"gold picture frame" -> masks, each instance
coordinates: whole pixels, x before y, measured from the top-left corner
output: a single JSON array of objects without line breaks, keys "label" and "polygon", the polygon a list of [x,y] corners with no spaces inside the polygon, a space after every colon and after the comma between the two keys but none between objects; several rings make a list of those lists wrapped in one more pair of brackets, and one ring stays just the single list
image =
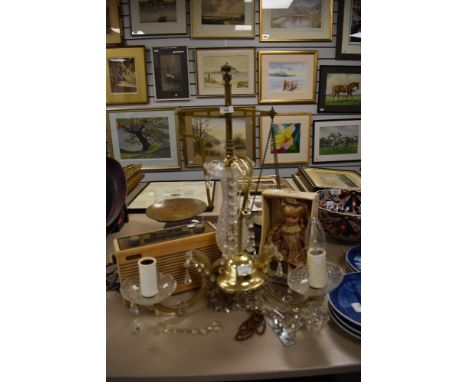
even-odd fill
[{"label": "gold picture frame", "polygon": [[266,8],[270,2],[260,0],[260,19],[259,36],[260,42],[273,42],[286,41],[290,42],[309,41],[332,41],[333,11],[333,0],[295,0],[286,8]]},{"label": "gold picture frame", "polygon": [[106,45],[117,45],[122,43],[122,28],[119,10],[119,0],[106,0]]},{"label": "gold picture frame", "polygon": [[[211,107],[207,108],[199,108],[183,109],[179,110],[179,119],[180,133],[183,137],[183,143],[185,167],[201,167],[204,161],[219,160],[223,160],[225,156],[225,148],[226,120],[220,112],[220,108]],[[255,162],[255,113],[249,108],[236,107],[232,115],[232,119],[234,150],[234,155],[243,155],[248,157]]]},{"label": "gold picture frame", "polygon": [[259,90],[259,104],[302,103],[316,103],[316,91],[318,54],[317,50],[286,50],[282,51],[258,51]]},{"label": "gold picture frame", "polygon": [[223,39],[227,38],[246,39],[253,39],[255,36],[255,21],[254,2],[241,0],[219,0],[217,1],[207,0],[201,1],[191,1],[191,37],[195,39],[200,38],[210,38]]},{"label": "gold picture frame", "polygon": [[143,109],[116,109],[107,111],[107,133],[111,156],[120,162],[122,166],[133,164],[142,164],[142,170],[180,169],[179,142],[177,123],[175,113],[175,108],[145,108]]},{"label": "gold picture frame", "polygon": [[[278,164],[309,163],[310,155],[310,137],[312,113],[281,113],[274,116],[276,145],[276,149]],[[262,155],[262,161],[271,126],[271,118],[263,115],[260,119],[260,152]],[[266,153],[264,164],[274,164],[274,154],[271,145],[272,141],[270,137],[269,147]]]},{"label": "gold picture frame", "polygon": [[232,67],[231,73],[232,96],[255,96],[255,48],[199,48],[195,50],[195,55],[197,78],[197,95],[200,97],[224,97],[224,86],[223,73],[220,68],[227,63]]},{"label": "gold picture frame", "polygon": [[321,189],[330,188],[336,188],[361,191],[361,176],[357,171],[351,170],[333,169],[317,167],[300,167],[297,174],[302,184],[302,188],[299,184],[301,190],[304,186],[308,190],[314,192]]},{"label": "gold picture frame", "polygon": [[148,103],[146,74],[145,49],[142,45],[135,47],[108,47],[106,50],[106,104],[123,104]]}]

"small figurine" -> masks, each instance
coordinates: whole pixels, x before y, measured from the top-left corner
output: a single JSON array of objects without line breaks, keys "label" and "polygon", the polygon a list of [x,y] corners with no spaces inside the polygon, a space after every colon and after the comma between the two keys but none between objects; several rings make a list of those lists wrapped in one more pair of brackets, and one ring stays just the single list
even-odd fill
[{"label": "small figurine", "polygon": [[306,219],[307,215],[305,206],[293,200],[289,199],[281,207],[282,221],[274,226],[267,235],[267,242],[274,245],[282,255],[282,259],[277,259],[280,261],[284,260],[289,264],[296,266],[301,264],[305,264],[306,258],[305,241]]}]

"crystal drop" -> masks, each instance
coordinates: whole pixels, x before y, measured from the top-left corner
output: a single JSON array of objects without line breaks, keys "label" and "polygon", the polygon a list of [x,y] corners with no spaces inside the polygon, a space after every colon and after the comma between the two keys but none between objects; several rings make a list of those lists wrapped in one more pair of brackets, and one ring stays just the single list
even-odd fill
[{"label": "crystal drop", "polygon": [[185,285],[189,285],[193,282],[192,281],[188,268],[185,269],[184,283]]},{"label": "crystal drop", "polygon": [[276,272],[276,276],[278,277],[282,277],[284,273],[283,270],[282,263],[280,262],[279,261],[277,267]]}]

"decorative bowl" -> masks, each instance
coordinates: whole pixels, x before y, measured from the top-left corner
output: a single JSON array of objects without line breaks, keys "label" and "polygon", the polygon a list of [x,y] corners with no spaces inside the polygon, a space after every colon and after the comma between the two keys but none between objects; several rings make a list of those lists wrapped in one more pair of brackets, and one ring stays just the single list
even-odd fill
[{"label": "decorative bowl", "polygon": [[359,191],[339,189],[325,189],[317,191],[318,197],[318,217],[326,233],[339,240],[350,242],[360,242],[361,236],[361,194]]}]

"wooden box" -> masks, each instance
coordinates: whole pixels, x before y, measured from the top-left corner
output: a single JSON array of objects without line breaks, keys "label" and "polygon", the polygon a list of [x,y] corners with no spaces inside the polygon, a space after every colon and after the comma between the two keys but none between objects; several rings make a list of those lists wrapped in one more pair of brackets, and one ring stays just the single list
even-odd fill
[{"label": "wooden box", "polygon": [[158,272],[169,274],[174,277],[177,283],[175,294],[200,287],[201,283],[201,273],[196,270],[193,266],[188,269],[192,280],[192,284],[184,284],[185,270],[183,266],[186,259],[186,255],[187,251],[199,251],[206,254],[212,263],[222,255],[216,243],[216,230],[214,225],[209,222],[204,222],[203,232],[199,233],[194,232],[193,227],[185,226],[181,226],[164,229],[157,231],[144,233],[139,235],[122,237],[114,239],[114,248],[120,284],[126,279],[132,277],[139,277],[137,261],[142,257],[151,257],[156,258]]}]

